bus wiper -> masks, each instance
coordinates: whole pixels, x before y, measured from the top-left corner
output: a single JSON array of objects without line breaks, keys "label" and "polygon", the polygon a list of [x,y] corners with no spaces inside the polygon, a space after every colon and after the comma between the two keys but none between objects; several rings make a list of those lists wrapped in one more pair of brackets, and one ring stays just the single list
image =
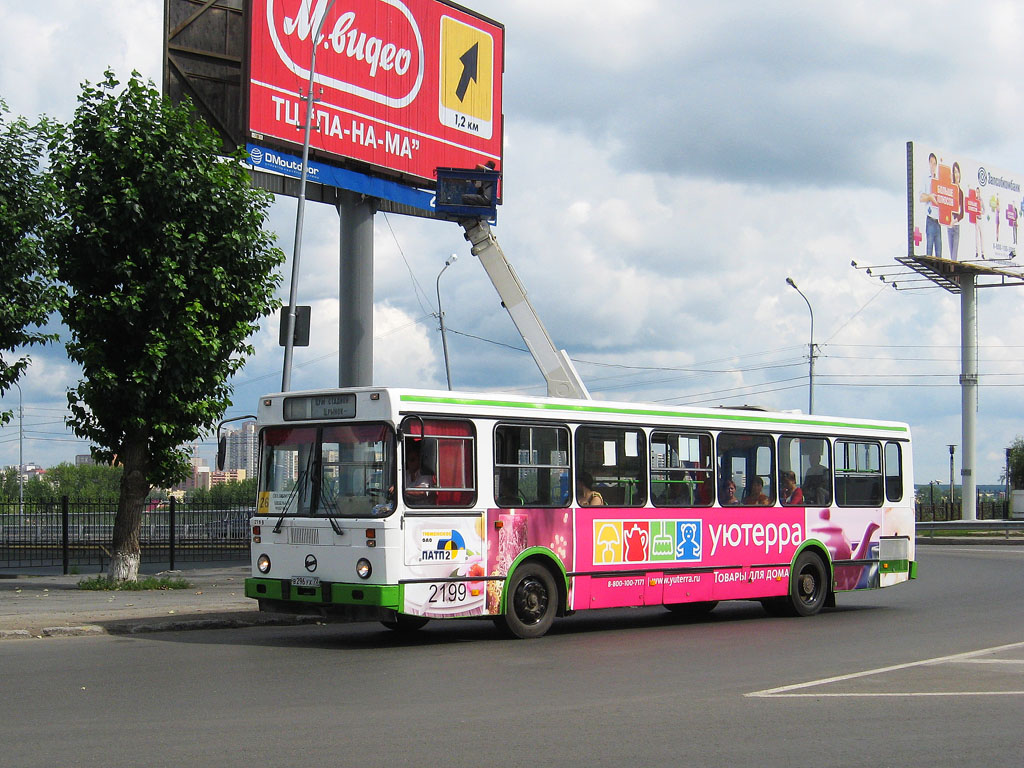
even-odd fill
[{"label": "bus wiper", "polygon": [[332,498],[325,498],[324,488],[325,484],[322,478],[320,492],[320,502],[319,506],[322,508],[324,516],[326,517],[335,533],[340,536],[344,535],[344,531],[337,522],[335,517],[329,511],[335,507],[334,501],[337,497],[330,488]]},{"label": "bus wiper", "polygon": [[282,524],[293,501],[297,496],[299,491],[303,486],[305,479],[309,477],[310,467],[313,455],[311,451],[310,457],[305,468],[300,472],[296,482],[283,508],[283,512],[277,521],[273,529],[273,533],[280,533]]}]

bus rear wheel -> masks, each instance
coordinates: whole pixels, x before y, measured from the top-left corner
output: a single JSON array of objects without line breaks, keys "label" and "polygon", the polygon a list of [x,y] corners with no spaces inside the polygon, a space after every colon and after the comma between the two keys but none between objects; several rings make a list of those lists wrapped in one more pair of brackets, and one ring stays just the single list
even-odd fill
[{"label": "bus rear wheel", "polygon": [[790,596],[790,601],[795,614],[801,616],[811,616],[817,614],[825,604],[829,593],[828,572],[822,558],[813,552],[804,550],[798,557],[794,567],[794,573],[791,581]]},{"label": "bus rear wheel", "polygon": [[797,557],[792,570],[789,596],[764,602],[766,608],[771,615],[810,616],[817,614],[825,605],[829,595],[828,569],[821,556],[811,550],[806,550]]},{"label": "bus rear wheel", "polygon": [[549,570],[539,563],[528,562],[517,568],[507,585],[505,613],[495,620],[499,628],[506,634],[512,637],[525,639],[540,637],[548,631],[558,611],[559,605],[559,595],[554,578]]}]

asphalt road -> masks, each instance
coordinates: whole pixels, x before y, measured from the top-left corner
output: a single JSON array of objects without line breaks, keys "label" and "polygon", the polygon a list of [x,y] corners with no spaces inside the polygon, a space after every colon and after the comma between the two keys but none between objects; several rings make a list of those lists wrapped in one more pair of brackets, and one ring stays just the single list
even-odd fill
[{"label": "asphalt road", "polygon": [[547,637],[532,641],[503,640],[489,623],[434,623],[409,640],[371,624],[256,628],[8,642],[0,646],[0,764],[7,766],[410,766],[648,766],[658,764],[710,766],[1020,766],[1024,758],[1024,546],[922,546],[920,580],[881,592],[841,595],[838,607],[811,619],[769,619],[756,603],[723,604],[707,619],[687,624],[658,609],[596,612],[558,621]]}]

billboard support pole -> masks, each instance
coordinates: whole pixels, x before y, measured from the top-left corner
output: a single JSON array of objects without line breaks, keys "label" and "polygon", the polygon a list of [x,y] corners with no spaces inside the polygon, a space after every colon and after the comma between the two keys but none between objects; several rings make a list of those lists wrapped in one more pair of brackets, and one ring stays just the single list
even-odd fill
[{"label": "billboard support pole", "polygon": [[961,461],[962,491],[962,520],[976,520],[976,479],[973,472],[976,456],[976,425],[978,405],[978,368],[976,279],[974,274],[960,274],[961,302],[961,356],[962,372],[960,378],[962,401],[962,457]]},{"label": "billboard support pole", "polygon": [[339,190],[338,210],[340,218],[339,301],[339,387],[373,386],[373,248],[374,244],[373,221],[375,211],[373,199],[348,190]]}]

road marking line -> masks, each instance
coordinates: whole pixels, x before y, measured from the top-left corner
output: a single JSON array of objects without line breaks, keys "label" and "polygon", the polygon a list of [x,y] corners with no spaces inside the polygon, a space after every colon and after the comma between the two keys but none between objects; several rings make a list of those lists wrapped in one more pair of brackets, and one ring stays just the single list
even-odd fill
[{"label": "road marking line", "polygon": [[951,691],[949,692],[908,692],[904,693],[896,692],[844,693],[798,693],[766,694],[762,692],[746,694],[747,697],[775,698],[870,698],[893,697],[924,697],[965,696],[1024,696],[1024,691]]},{"label": "road marking line", "polygon": [[[745,697],[776,697],[797,690],[819,686],[917,667],[962,661],[1013,649],[1024,647],[1024,641],[985,649],[890,666],[854,673],[772,688],[745,694]],[[963,693],[902,694],[881,692],[877,694],[800,694],[806,696],[825,696],[834,697],[859,695],[863,696],[930,695],[1020,695],[1020,692],[1005,692],[1001,694]]]}]

